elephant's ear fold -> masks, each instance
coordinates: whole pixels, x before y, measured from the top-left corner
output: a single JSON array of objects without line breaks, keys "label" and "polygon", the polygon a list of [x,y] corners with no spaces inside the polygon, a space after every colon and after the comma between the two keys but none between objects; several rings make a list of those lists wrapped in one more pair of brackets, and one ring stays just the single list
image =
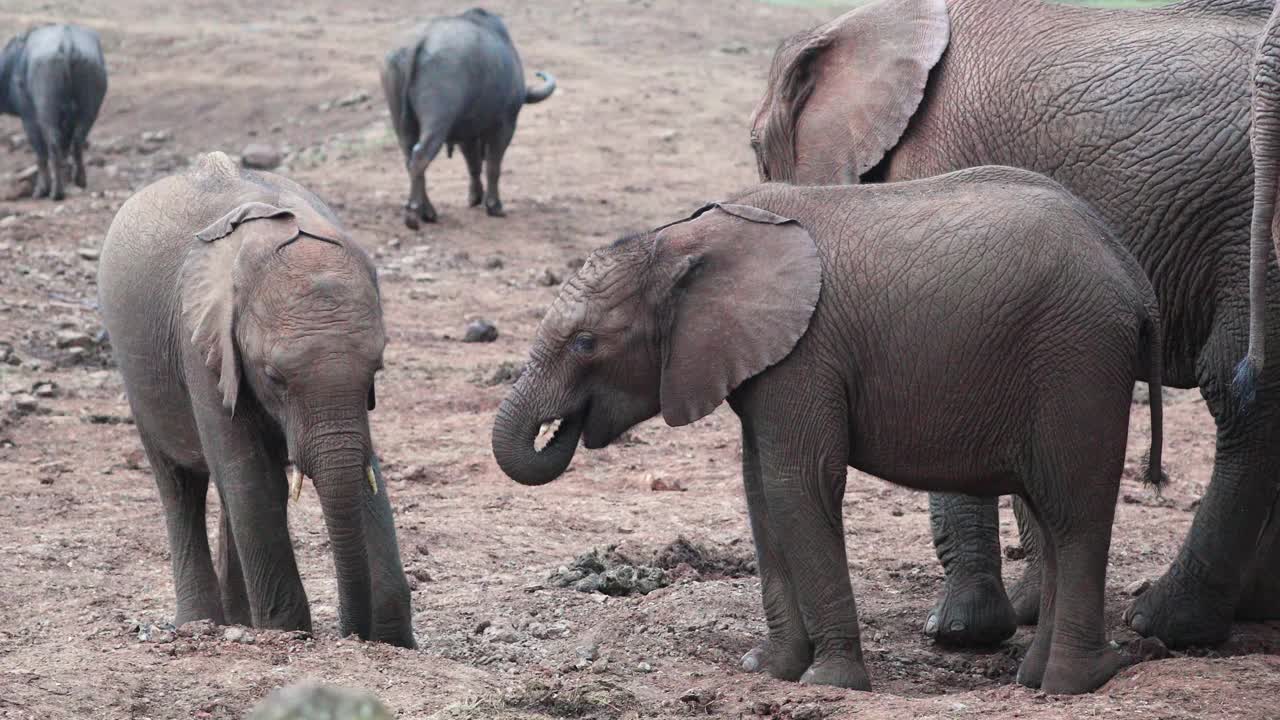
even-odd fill
[{"label": "elephant's ear fold", "polygon": [[[792,147],[778,147],[776,152],[792,154],[799,175],[774,178],[786,181],[798,176],[813,182],[851,183],[878,164],[898,142],[923,99],[930,72],[939,61],[949,42],[949,22],[945,0],[873,0],[806,34],[784,43],[775,60],[775,96],[766,134],[768,143],[790,142]],[[785,157],[779,168],[785,170]]]},{"label": "elephant's ear fold", "polygon": [[234,413],[241,379],[240,361],[234,333],[238,279],[245,268],[259,267],[275,249],[298,236],[299,230],[294,213],[263,203],[252,202],[239,206],[196,234],[200,245],[192,250],[183,269],[182,317],[193,346],[202,357],[207,368],[216,375],[223,406]]},{"label": "elephant's ear fold", "polygon": [[808,231],[793,221],[753,206],[719,204],[692,219],[660,230],[656,239],[657,267],[670,277],[669,326],[664,333],[660,399],[663,417],[672,427],[687,424],[711,413],[738,385],[785,358],[804,334],[817,304],[821,286],[821,267],[815,243]]}]

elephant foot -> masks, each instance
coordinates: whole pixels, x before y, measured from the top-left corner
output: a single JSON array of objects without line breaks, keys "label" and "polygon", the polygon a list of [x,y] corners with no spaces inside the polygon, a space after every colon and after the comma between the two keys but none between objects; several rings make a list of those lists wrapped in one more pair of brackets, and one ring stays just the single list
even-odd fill
[{"label": "elephant foot", "polygon": [[963,582],[947,582],[941,601],[930,611],[923,632],[937,643],[956,646],[987,646],[999,644],[1013,635],[1017,627],[1013,608],[998,577],[965,578]]},{"label": "elephant foot", "polygon": [[777,679],[789,681],[798,681],[812,662],[812,653],[807,640],[802,643],[776,643],[770,640],[766,640],[742,656],[741,665],[743,670],[750,673],[764,672]]},{"label": "elephant foot", "polygon": [[226,625],[227,621],[220,604],[199,604],[188,606],[179,606],[173,622],[176,627],[180,627],[186,623],[207,620],[211,621],[216,625]]},{"label": "elephant foot", "polygon": [[1020,626],[1031,626],[1037,624],[1040,610],[1040,590],[1042,573],[1038,565],[1028,565],[1021,579],[1009,589],[1008,596],[1013,612],[1014,622]]},{"label": "elephant foot", "polygon": [[1180,559],[1149,589],[1137,598],[1125,613],[1125,623],[1143,637],[1156,637],[1171,649],[1192,646],[1215,645],[1227,639],[1238,597],[1225,588],[1215,587],[1187,576],[1180,566]]},{"label": "elephant foot", "polygon": [[1235,620],[1256,622],[1276,620],[1280,619],[1280,578],[1269,573],[1270,567],[1259,564],[1260,572],[1247,580],[1235,611]]},{"label": "elephant foot", "polygon": [[1049,666],[1044,673],[1041,689],[1047,694],[1062,695],[1082,694],[1091,692],[1104,684],[1123,668],[1134,663],[1132,658],[1107,646],[1092,652],[1067,655],[1060,649],[1053,655]]},{"label": "elephant foot", "polygon": [[823,685],[870,692],[871,686],[865,665],[861,661],[848,657],[834,656],[819,660],[809,667],[800,679],[801,684]]},{"label": "elephant foot", "polygon": [[505,217],[506,215],[501,202],[498,200],[490,200],[485,203],[487,215],[491,217]]}]

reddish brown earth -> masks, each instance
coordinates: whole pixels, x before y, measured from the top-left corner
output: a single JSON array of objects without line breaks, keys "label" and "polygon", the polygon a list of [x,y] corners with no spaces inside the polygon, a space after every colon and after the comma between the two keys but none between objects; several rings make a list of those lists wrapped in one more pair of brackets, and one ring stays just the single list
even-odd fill
[{"label": "reddish brown earth", "polygon": [[[467,208],[463,159],[439,160],[429,178],[442,223],[413,234],[401,225],[399,209],[407,187],[378,88],[377,65],[388,40],[419,17],[458,10],[451,3],[390,0],[369,11],[335,0],[317,0],[304,10],[276,10],[277,3],[129,0],[99,3],[11,0],[0,10],[0,37],[42,20],[75,18],[102,31],[112,86],[92,141],[89,189],[58,205],[32,199],[0,204],[0,355],[12,350],[17,365],[0,364],[0,392],[14,394],[51,384],[34,413],[16,413],[10,395],[0,395],[0,718],[234,718],[273,688],[306,677],[369,688],[405,718],[724,716],[1262,718],[1280,706],[1280,626],[1239,625],[1227,646],[1133,666],[1092,696],[1056,699],[1015,685],[1012,677],[1031,631],[990,653],[957,653],[934,648],[919,631],[941,582],[929,539],[925,496],[858,475],[850,480],[845,506],[848,544],[874,694],[815,689],[742,674],[736,662],[765,631],[756,579],[680,570],[675,584],[645,596],[609,597],[550,586],[548,576],[582,552],[613,544],[643,559],[683,535],[738,561],[752,555],[739,479],[737,421],[726,408],[688,430],[647,422],[609,450],[581,453],[563,480],[537,490],[519,487],[500,474],[488,450],[491,420],[507,386],[487,383],[503,363],[522,360],[556,282],[572,261],[620,234],[658,225],[754,180],[745,127],[777,38],[836,12],[771,6],[745,0],[498,1],[530,69],[553,70],[561,87],[547,103],[526,109],[503,175],[507,220]],[[306,493],[293,516],[293,532],[317,627],[314,639],[251,631],[254,643],[228,641],[221,632],[177,639],[152,626],[171,620],[174,606],[161,510],[108,353],[96,345],[79,357],[55,344],[60,330],[97,334],[95,264],[77,251],[98,246],[118,206],[135,190],[213,148],[235,153],[254,140],[286,150],[286,172],[324,197],[380,262],[391,342],[373,426],[386,464],[405,565],[413,575],[418,651],[337,639],[333,572],[317,501]],[[1213,455],[1212,424],[1195,391],[1176,391],[1168,399],[1167,467],[1173,481],[1160,498],[1133,479],[1148,437],[1146,406],[1137,405],[1107,587],[1108,622],[1116,642],[1135,639],[1120,621],[1131,582],[1157,577],[1172,559],[1208,479]],[[15,118],[0,119],[0,174],[32,164]],[[495,321],[501,337],[487,346],[459,343],[467,319]],[[1016,544],[1011,514],[1004,511],[1004,541]],[[686,492],[654,492],[655,482],[680,484]]]}]

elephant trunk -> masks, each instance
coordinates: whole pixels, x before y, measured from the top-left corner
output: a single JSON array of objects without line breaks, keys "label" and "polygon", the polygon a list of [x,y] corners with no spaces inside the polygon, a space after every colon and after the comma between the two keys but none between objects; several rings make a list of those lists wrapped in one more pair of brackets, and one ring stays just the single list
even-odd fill
[{"label": "elephant trunk", "polygon": [[1233,388],[1242,409],[1248,406],[1255,398],[1258,379],[1265,361],[1266,307],[1266,282],[1273,246],[1272,230],[1275,218],[1275,199],[1277,188],[1277,164],[1280,160],[1280,7],[1273,14],[1259,43],[1252,81],[1252,116],[1251,145],[1254,167],[1254,200],[1251,223],[1249,292],[1250,304],[1249,345],[1248,354],[1237,369]]},{"label": "elephant trunk", "polygon": [[371,639],[372,607],[372,584],[364,523],[365,510],[376,485],[371,485],[371,454],[367,418],[336,423],[312,424],[302,445],[302,468],[312,478],[320,502],[332,549],[339,594],[339,628],[342,635],[355,634],[366,640]]},{"label": "elephant trunk", "polygon": [[[541,410],[548,404],[539,402],[529,394],[534,391],[536,380],[526,373],[499,408],[492,435],[492,448],[498,464],[507,475],[520,484],[533,486],[545,484],[561,476],[574,456],[583,428],[583,412],[575,412],[563,417]],[[536,445],[541,430],[557,421],[559,426],[544,448],[538,449]]]},{"label": "elephant trunk", "polygon": [[553,75],[547,72],[539,71],[534,74],[544,81],[542,86],[535,88],[528,88],[526,92],[525,104],[535,104],[541,102],[551,96],[556,88],[556,81]]}]

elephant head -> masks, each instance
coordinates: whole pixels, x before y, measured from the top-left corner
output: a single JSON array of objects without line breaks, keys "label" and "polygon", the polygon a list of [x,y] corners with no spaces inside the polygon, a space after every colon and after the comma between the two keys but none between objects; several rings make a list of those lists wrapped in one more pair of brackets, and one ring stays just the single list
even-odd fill
[{"label": "elephant head", "polygon": [[826,24],[783,40],[774,56],[765,93],[751,117],[751,141],[762,180],[808,185],[854,183],[878,164],[898,142],[922,100],[930,72],[947,47],[950,27],[945,0],[873,0]]},{"label": "elephant head", "polygon": [[[642,235],[627,237],[593,253],[562,289],[538,328],[527,369],[499,409],[492,437],[494,455],[504,472],[521,484],[540,485],[555,479],[568,467],[580,439],[587,448],[604,447],[634,425],[661,412],[669,426],[686,425],[712,412],[738,385],[786,357],[805,332],[817,302],[821,283],[821,266],[813,239],[799,224],[769,212],[744,205],[718,204],[705,207],[691,218]],[[538,435],[548,425],[559,425],[545,447],[537,447]]]},{"label": "elephant head", "polygon": [[195,350],[217,380],[218,401],[237,422],[252,422],[268,435],[279,435],[276,444],[295,466],[290,488],[296,497],[306,476],[312,479],[321,504],[332,547],[340,594],[342,630],[368,638],[374,613],[370,560],[383,564],[389,551],[395,553],[394,567],[400,566],[393,527],[364,522],[378,485],[367,413],[375,407],[374,375],[381,367],[385,338],[376,275],[367,256],[327,217],[309,206],[287,209],[248,201],[197,233],[197,244],[184,267],[183,314]]}]

